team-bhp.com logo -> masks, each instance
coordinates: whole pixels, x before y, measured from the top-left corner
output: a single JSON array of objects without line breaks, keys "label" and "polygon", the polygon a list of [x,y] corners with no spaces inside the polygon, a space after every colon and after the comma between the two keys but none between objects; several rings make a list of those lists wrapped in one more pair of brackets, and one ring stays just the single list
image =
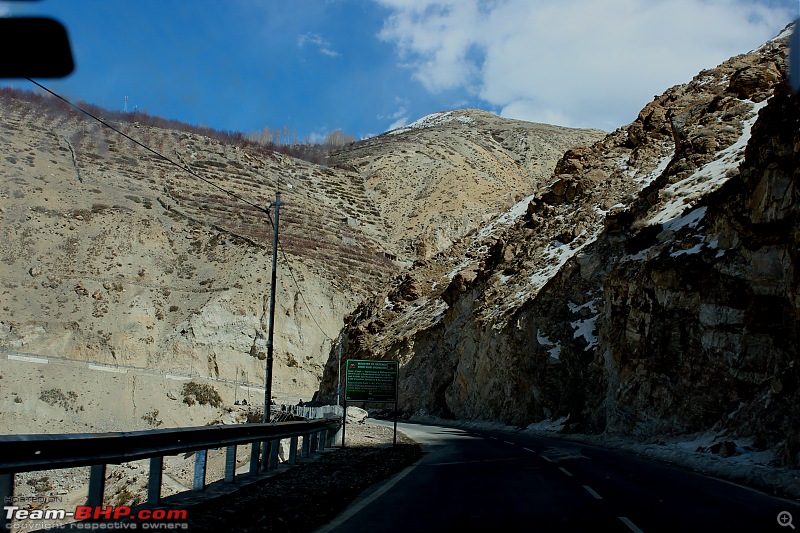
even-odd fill
[{"label": "team-bhp.com logo", "polygon": [[77,506],[74,511],[68,511],[64,509],[23,509],[18,506],[6,505],[4,509],[5,518],[10,524],[10,528],[16,530],[46,529],[66,520],[73,519],[79,521],[71,526],[76,529],[97,530],[140,529],[147,530],[188,530],[187,515],[187,509],[139,509],[135,510],[129,506]]}]

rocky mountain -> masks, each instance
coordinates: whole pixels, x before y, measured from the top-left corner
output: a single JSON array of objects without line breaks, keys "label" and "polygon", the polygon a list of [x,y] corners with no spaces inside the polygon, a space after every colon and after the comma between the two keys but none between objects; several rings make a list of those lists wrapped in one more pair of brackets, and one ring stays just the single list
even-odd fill
[{"label": "rocky mountain", "polygon": [[[431,245],[439,249],[466,231],[471,222],[500,212],[509,195],[526,194],[541,180],[538,165],[551,172],[559,153],[574,143],[598,139],[598,132],[522,124],[473,111],[452,112],[460,119],[404,133],[397,131],[356,144],[334,155],[332,166],[309,163],[245,141],[243,137],[136,115],[99,111],[105,121],[171,160],[167,161],[56,100],[33,93],[4,89],[0,94],[0,173],[0,349],[19,358],[0,357],[0,401],[6,426],[29,427],[32,412],[42,415],[40,430],[59,430],[53,419],[110,430],[146,424],[147,414],[158,408],[165,423],[180,425],[193,418],[165,406],[180,406],[180,384],[164,380],[164,374],[187,374],[210,381],[231,404],[241,383],[256,397],[264,382],[272,229],[266,211],[278,190],[282,196],[273,390],[279,398],[308,399],[318,386],[324,363],[345,316]],[[462,197],[482,196],[481,207],[465,201],[451,207],[437,220],[429,198],[442,198],[462,174]],[[398,226],[401,198],[422,197],[424,224]],[[384,164],[361,165],[366,153],[383,154]],[[481,179],[513,172],[513,177],[489,187]],[[87,363],[92,370],[77,384],[74,378]],[[111,390],[123,402],[99,402]],[[435,244],[417,246],[428,235],[436,235]],[[482,153],[465,164],[464,153]]]},{"label": "rocky mountain", "polygon": [[549,177],[555,164],[568,148],[590,144],[605,134],[598,130],[583,130],[504,119],[476,108],[435,113],[422,118],[407,126],[364,141],[332,155],[331,160],[335,166],[354,170],[363,181],[367,194],[385,219],[389,238],[403,258],[429,257],[449,247],[453,241],[486,222],[543,184]]},{"label": "rocky mountain", "polygon": [[329,397],[335,389],[339,356],[400,360],[400,407],[408,413],[426,413],[447,418],[499,421],[520,426],[546,422],[570,432],[617,434],[644,438],[709,431],[759,450],[773,449],[780,464],[800,463],[798,416],[798,327],[800,323],[798,189],[800,150],[800,99],[790,93],[786,78],[787,32],[748,54],[733,58],[654,98],[632,123],[587,148],[571,149],[559,160],[550,179],[507,212],[437,255],[418,260],[412,269],[395,277],[390,289],[364,302],[351,314],[326,367],[321,392]]}]

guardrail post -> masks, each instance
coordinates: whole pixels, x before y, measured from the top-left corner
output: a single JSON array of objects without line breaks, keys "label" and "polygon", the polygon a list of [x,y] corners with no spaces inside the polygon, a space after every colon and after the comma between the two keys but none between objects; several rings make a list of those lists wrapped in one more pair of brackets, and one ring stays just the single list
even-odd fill
[{"label": "guardrail post", "polygon": [[277,469],[280,447],[280,440],[274,440],[270,442],[270,446],[269,469],[273,470]]},{"label": "guardrail post", "polygon": [[288,462],[289,465],[295,465],[297,461],[297,455],[298,437],[293,435],[290,439],[290,446]]},{"label": "guardrail post", "polygon": [[317,449],[318,431],[317,433],[316,431],[311,433],[310,438],[310,454],[314,455],[317,451]]},{"label": "guardrail post", "polygon": [[90,506],[102,506],[103,504],[105,482],[106,466],[104,463],[99,465],[91,465],[90,470],[88,495],[86,504]]},{"label": "guardrail post", "polygon": [[310,434],[306,434],[302,435],[302,439],[303,438],[302,442],[301,457],[304,458],[308,458],[310,455]]},{"label": "guardrail post", "polygon": [[322,429],[318,434],[318,449],[322,452],[325,448],[327,430]]},{"label": "guardrail post", "polygon": [[236,445],[226,447],[226,455],[225,474],[224,478],[226,482],[235,482],[236,471]]},{"label": "guardrail post", "polygon": [[148,482],[148,489],[147,504],[151,506],[157,506],[160,502],[160,498],[163,470],[163,456],[150,457],[150,466]]},{"label": "guardrail post", "polygon": [[268,470],[270,453],[271,443],[270,441],[263,441],[261,444],[261,472],[265,472]]},{"label": "guardrail post", "polygon": [[193,490],[198,491],[203,491],[205,488],[207,457],[207,450],[198,450],[195,454],[195,465],[193,483]]},{"label": "guardrail post", "polygon": [[256,441],[251,444],[250,467],[249,471],[249,475],[253,476],[258,475],[259,471],[260,442]]},{"label": "guardrail post", "polygon": [[[0,474],[0,499],[2,499],[3,505],[12,505],[11,500],[14,493],[14,480],[15,474],[12,473],[8,474]],[[0,532],[5,533],[11,531],[9,526],[10,522],[4,511],[0,516]]]}]

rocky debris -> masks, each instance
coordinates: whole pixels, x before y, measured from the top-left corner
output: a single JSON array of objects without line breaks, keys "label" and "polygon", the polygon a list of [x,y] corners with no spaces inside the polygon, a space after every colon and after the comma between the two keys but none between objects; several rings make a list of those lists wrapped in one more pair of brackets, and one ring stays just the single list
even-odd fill
[{"label": "rocky debris", "polygon": [[347,424],[364,424],[368,416],[367,410],[352,406],[347,406]]},{"label": "rocky debris", "polygon": [[[634,122],[589,147],[569,151],[556,163],[551,180],[502,216],[408,272],[423,290],[411,306],[381,305],[381,296],[361,304],[350,316],[341,337],[344,356],[395,359],[401,362],[401,407],[408,412],[425,412],[446,418],[494,420],[520,426],[564,418],[564,432],[616,433],[641,438],[710,430],[754,439],[756,449],[776,449],[776,460],[784,464],[800,464],[797,403],[798,289],[796,278],[798,241],[798,100],[788,92],[786,80],[786,41],[782,38],[699,74],[690,83],[669,89],[644,108]],[[332,391],[335,368],[329,359],[321,389],[323,397]],[[402,283],[397,279],[385,294],[385,302],[398,301]],[[381,321],[383,328],[364,328],[363,324]]]},{"label": "rocky debris", "polygon": [[699,447],[696,451],[703,452],[707,452],[718,455],[724,458],[733,456],[737,454],[737,444],[733,441],[721,441],[723,442],[718,442],[708,447]]}]

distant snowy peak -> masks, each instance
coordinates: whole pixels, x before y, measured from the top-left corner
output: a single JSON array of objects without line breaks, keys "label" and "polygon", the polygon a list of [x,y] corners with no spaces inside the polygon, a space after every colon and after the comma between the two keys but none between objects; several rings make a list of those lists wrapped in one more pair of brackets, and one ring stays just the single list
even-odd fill
[{"label": "distant snowy peak", "polygon": [[457,121],[467,125],[475,123],[475,118],[472,117],[467,110],[461,110],[457,111],[446,111],[433,113],[419,119],[406,126],[386,132],[389,134],[395,135],[418,129],[425,129]]},{"label": "distant snowy peak", "polygon": [[756,52],[760,52],[770,48],[779,43],[786,43],[790,39],[797,23],[793,22],[787,25],[778,35],[771,39],[754,50],[751,51],[751,53]]}]

